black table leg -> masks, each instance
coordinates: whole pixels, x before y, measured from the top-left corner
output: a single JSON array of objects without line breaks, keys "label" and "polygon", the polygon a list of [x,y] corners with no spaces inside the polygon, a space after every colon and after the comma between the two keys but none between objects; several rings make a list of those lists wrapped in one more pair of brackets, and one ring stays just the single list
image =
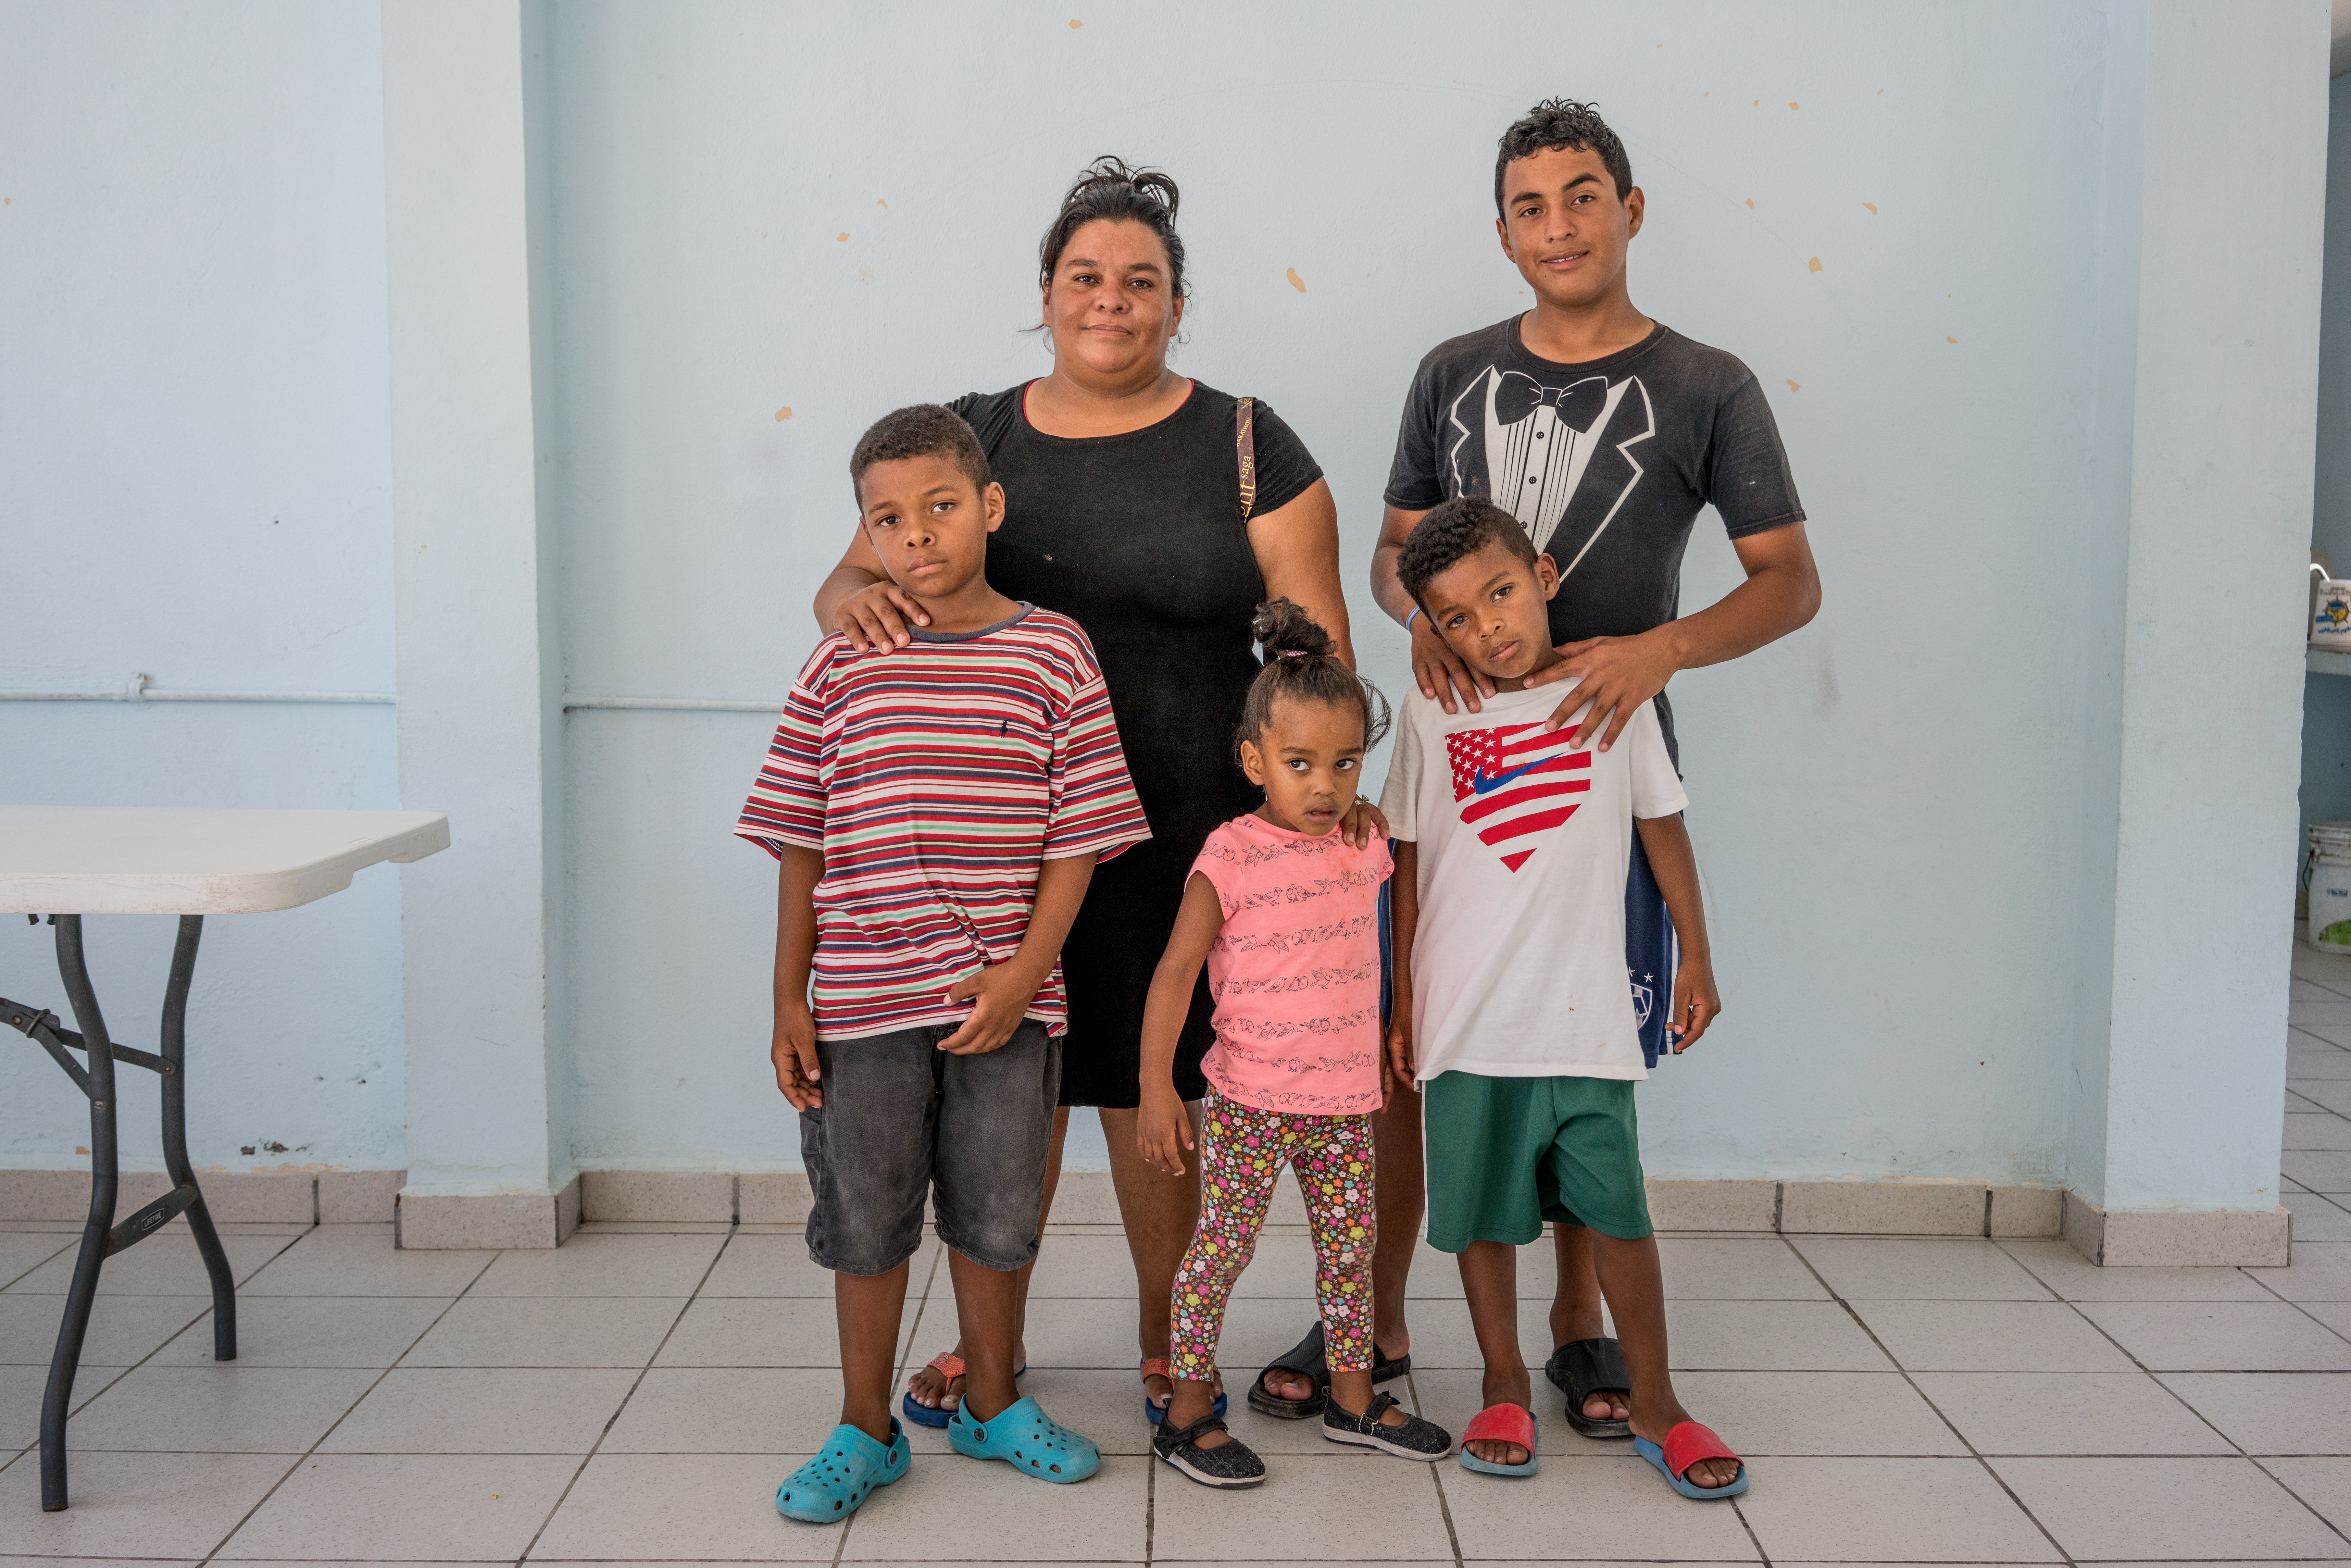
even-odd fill
[{"label": "black table leg", "polygon": [[[66,1434],[73,1387],[104,1260],[162,1228],[176,1214],[186,1213],[213,1287],[215,1360],[225,1362],[236,1357],[234,1276],[188,1160],[184,1124],[184,1013],[202,928],[201,916],[181,916],[162,1017],[160,1055],[115,1045],[108,1034],[87,969],[78,915],[54,915],[58,967],[80,1032],[59,1030],[52,1014],[0,998],[0,1018],[40,1043],[83,1091],[90,1102],[92,1168],[91,1199],[47,1384],[40,1426],[42,1507],[52,1512],[68,1507]],[[162,1077],[162,1137],[172,1190],[116,1225],[119,1176],[114,1068],[119,1060],[156,1071]],[[69,1054],[78,1051],[87,1053],[86,1068]]]},{"label": "black table leg", "polygon": [[[181,916],[162,1021],[161,1053],[169,1067],[162,1075],[162,1135],[167,1169],[176,1187],[197,1188],[186,1150],[184,1121],[184,1026],[186,1004],[203,924],[201,915]],[[236,1308],[233,1273],[200,1190],[184,1211],[208,1272],[214,1303],[214,1330],[215,1362],[235,1361],[236,1354]]]},{"label": "black table leg", "polygon": [[60,973],[86,1048],[93,1164],[91,1199],[46,1388],[40,1427],[42,1507],[47,1511],[61,1511],[68,1506],[66,1431],[73,1385],[116,1207],[119,1176],[111,1045],[85,967],[79,915],[55,916],[56,947]]}]

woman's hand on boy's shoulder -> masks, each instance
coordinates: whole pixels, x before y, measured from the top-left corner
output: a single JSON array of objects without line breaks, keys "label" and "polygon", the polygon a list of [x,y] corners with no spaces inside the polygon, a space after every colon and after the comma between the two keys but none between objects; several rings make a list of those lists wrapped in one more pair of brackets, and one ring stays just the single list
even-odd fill
[{"label": "woman's hand on boy's shoulder", "polygon": [[1359,797],[1351,807],[1338,829],[1348,848],[1363,849],[1375,836],[1386,839],[1392,835],[1389,823],[1377,806]]},{"label": "woman's hand on boy's shoulder", "polygon": [[1685,952],[1677,969],[1673,993],[1673,1005],[1667,1028],[1677,1036],[1672,1050],[1677,1055],[1698,1041],[1721,1012],[1721,1002],[1708,954],[1691,955]]},{"label": "woman's hand on boy's shoulder", "polygon": [[771,1057],[780,1092],[797,1110],[822,1109],[823,1100],[819,1082],[820,1071],[812,1017],[804,1004],[782,1006],[778,1009],[771,1040]]},{"label": "woman's hand on boy's shoulder", "polygon": [[887,653],[910,643],[908,625],[927,626],[930,619],[921,606],[893,582],[884,579],[845,597],[836,609],[830,630],[844,637],[852,652]]}]

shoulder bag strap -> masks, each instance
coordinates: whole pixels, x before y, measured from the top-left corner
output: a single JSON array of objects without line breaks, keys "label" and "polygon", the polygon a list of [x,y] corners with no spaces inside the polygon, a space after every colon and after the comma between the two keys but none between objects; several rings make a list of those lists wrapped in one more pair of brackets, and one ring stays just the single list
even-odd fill
[{"label": "shoulder bag strap", "polygon": [[1252,512],[1256,497],[1256,477],[1253,427],[1254,398],[1243,397],[1237,402],[1236,434],[1238,464],[1241,519],[1246,523]]}]

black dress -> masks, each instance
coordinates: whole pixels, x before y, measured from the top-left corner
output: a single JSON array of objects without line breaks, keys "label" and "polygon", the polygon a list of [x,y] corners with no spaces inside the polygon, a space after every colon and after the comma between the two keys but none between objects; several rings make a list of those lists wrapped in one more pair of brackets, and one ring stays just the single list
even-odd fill
[{"label": "black dress", "polygon": [[[1144,429],[1106,437],[1066,438],[1040,434],[1025,418],[1025,383],[997,394],[971,394],[949,405],[975,427],[1007,497],[1007,518],[989,544],[987,575],[996,591],[1072,616],[1091,637],[1102,670],[1133,779],[1154,837],[1098,867],[1062,953],[1070,1010],[1061,1091],[1062,1104],[1133,1108],[1139,1103],[1140,1031],[1149,984],[1171,931],[1189,869],[1209,831],[1262,800],[1235,761],[1233,737],[1248,688],[1260,666],[1249,629],[1265,587],[1241,517],[1234,398],[1197,382],[1179,410]],[[1294,433],[1261,402],[1254,413],[1258,517],[1296,499],[1322,473]],[[1199,1064],[1213,1039],[1206,977],[1197,986],[1176,1060],[1175,1086],[1187,1101],[1206,1093]]]}]

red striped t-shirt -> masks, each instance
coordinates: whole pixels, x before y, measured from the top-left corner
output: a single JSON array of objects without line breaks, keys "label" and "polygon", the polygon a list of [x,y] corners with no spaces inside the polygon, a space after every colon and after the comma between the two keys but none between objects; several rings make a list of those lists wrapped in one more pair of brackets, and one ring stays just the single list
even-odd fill
[{"label": "red striped t-shirt", "polygon": [[[1028,929],[1041,862],[1093,853],[1102,860],[1151,836],[1129,777],[1102,677],[1085,632],[1070,618],[1024,604],[1019,616],[977,632],[952,635],[911,629],[911,645],[883,654],[853,653],[838,634],[819,644],[792,687],[766,760],[734,831],[780,856],[784,843],[822,850],[826,867],[814,894],[818,933],[811,1007],[820,1038],[843,1040],[961,1020],[972,1008],[946,995],[957,979],[1013,956]],[[1066,1031],[1066,997],[1059,961],[1026,1011],[1056,1036]]]}]

